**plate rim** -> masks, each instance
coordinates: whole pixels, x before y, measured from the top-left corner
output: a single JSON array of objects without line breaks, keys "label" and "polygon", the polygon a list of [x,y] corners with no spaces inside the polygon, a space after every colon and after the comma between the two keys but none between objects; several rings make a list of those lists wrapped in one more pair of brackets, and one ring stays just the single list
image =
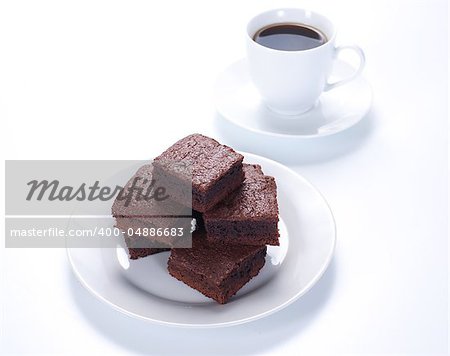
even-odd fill
[{"label": "plate rim", "polygon": [[113,309],[131,317],[158,325],[162,325],[167,326],[190,329],[199,329],[214,328],[229,327],[243,324],[258,320],[273,314],[285,308],[297,300],[310,291],[313,286],[320,280],[330,265],[336,250],[337,238],[337,231],[335,218],[328,202],[320,191],[307,179],[287,166],[276,161],[262,156],[247,152],[237,151],[247,158],[257,157],[257,159],[265,161],[282,169],[289,171],[311,188],[318,194],[324,202],[331,219],[333,229],[332,244],[326,259],[318,273],[309,281],[305,287],[293,296],[283,303],[261,313],[251,316],[231,321],[215,323],[183,323],[171,322],[150,318],[130,311],[112,302],[97,292],[87,284],[76,267],[70,252],[73,248],[66,247],[66,253],[72,270],[79,283],[92,295],[102,302],[109,306]]},{"label": "plate rim", "polygon": [[[281,133],[267,131],[241,124],[239,121],[232,120],[219,109],[218,103],[217,84],[226,71],[234,66],[246,61],[248,60],[244,57],[228,65],[216,78],[214,85],[214,93],[213,95],[216,112],[229,123],[249,132],[267,137],[276,138],[285,138],[303,140],[309,140],[317,138],[325,137],[341,133],[354,126],[370,113],[373,107],[373,88],[367,79],[361,74],[359,75],[367,84],[370,94],[370,103],[365,111],[358,120],[349,125],[344,127],[338,131],[325,131],[321,133],[315,134],[299,135],[297,134]],[[346,62],[337,59],[337,61]]]}]

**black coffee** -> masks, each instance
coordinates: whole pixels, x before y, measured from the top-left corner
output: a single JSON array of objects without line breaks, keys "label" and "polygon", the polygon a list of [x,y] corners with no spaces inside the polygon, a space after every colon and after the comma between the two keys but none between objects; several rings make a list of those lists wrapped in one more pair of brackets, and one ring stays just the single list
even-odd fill
[{"label": "black coffee", "polygon": [[253,38],[254,41],[266,47],[278,50],[293,51],[297,51],[311,49],[319,46],[323,44],[327,41],[326,36],[318,30],[302,24],[290,23],[281,23],[267,26],[257,31]]}]

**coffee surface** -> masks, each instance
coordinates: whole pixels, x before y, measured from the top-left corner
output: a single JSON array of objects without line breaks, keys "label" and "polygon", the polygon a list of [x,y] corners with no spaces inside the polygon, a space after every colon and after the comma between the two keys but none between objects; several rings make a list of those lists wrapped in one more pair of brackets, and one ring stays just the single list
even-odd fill
[{"label": "coffee surface", "polygon": [[267,26],[257,31],[253,38],[254,41],[266,47],[278,50],[293,51],[298,51],[311,49],[319,46],[323,44],[327,41],[326,37],[318,30],[302,24],[288,23],[283,23],[279,24],[275,24]]}]

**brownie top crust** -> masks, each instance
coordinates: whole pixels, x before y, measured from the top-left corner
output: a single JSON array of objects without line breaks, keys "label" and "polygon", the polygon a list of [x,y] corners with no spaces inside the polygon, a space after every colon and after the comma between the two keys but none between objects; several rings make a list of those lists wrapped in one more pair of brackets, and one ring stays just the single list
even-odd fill
[{"label": "brownie top crust", "polygon": [[[154,163],[163,169],[165,168],[171,173],[177,174],[170,170],[170,162],[184,162],[190,166],[190,173],[192,176],[192,184],[194,188],[204,191],[208,189],[221,178],[227,174],[233,167],[242,164],[243,156],[236,152],[231,148],[221,144],[215,140],[200,134],[192,134],[180,140],[174,144],[154,160]],[[187,177],[180,176],[181,179],[186,179]]]},{"label": "brownie top crust", "polygon": [[205,276],[212,283],[218,285],[245,259],[254,255],[266,248],[265,246],[229,245],[221,243],[210,242],[206,239],[206,235],[204,231],[193,232],[193,243],[192,248],[177,249],[172,249],[171,258],[171,262],[185,269],[193,270],[198,274]]},{"label": "brownie top crust", "polygon": [[[112,206],[112,215],[115,217],[126,217],[141,218],[161,216],[167,216],[190,215],[190,210],[182,205],[168,198],[164,200],[158,200],[151,196],[158,185],[158,181],[153,178],[153,168],[151,164],[146,164],[139,168],[133,176],[129,180],[124,187],[123,192],[124,196],[120,199],[118,194]],[[129,190],[134,184],[135,188],[129,200],[125,195],[131,194]],[[141,197],[139,199],[137,192],[140,192]]]},{"label": "brownie top crust", "polygon": [[203,215],[205,219],[237,220],[258,219],[264,218],[278,221],[277,188],[274,177],[265,176],[260,166],[253,164],[244,164],[243,169],[245,178],[243,184],[233,193],[210,210]]}]

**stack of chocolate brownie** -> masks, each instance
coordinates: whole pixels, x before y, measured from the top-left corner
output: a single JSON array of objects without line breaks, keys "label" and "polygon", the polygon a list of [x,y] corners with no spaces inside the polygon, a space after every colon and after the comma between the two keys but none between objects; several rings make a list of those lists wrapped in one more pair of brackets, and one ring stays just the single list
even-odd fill
[{"label": "stack of chocolate brownie", "polygon": [[[193,215],[197,221],[197,228],[193,234],[192,248],[172,248],[168,263],[168,271],[174,277],[221,304],[228,302],[231,297],[261,270],[265,263],[266,245],[279,245],[277,190],[275,179],[265,175],[259,165],[243,164],[243,156],[232,149],[208,137],[198,134],[193,134],[178,141],[153,161],[153,174],[176,186],[191,185]],[[183,162],[191,167],[189,174],[179,170],[173,162]],[[130,257],[135,258],[145,256],[145,251],[134,251],[130,249]],[[118,209],[113,207],[113,215],[117,213]],[[149,254],[161,251],[153,249]],[[172,198],[177,200],[176,192]]]}]

